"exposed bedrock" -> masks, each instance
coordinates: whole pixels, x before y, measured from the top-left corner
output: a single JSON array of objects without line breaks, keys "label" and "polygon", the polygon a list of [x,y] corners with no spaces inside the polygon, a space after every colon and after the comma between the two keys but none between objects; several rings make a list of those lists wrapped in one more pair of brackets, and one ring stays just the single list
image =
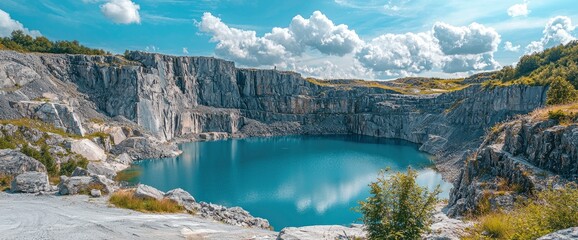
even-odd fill
[{"label": "exposed bedrock", "polygon": [[511,208],[516,196],[524,196],[535,191],[545,190],[550,187],[562,187],[566,182],[578,180],[578,124],[560,125],[554,120],[538,119],[530,115],[500,125],[490,132],[478,150],[469,156],[465,166],[454,184],[455,188],[451,192],[449,204],[449,215],[454,216],[477,211],[484,202],[489,203],[492,210],[499,208]]},{"label": "exposed bedrock", "polygon": [[[74,108],[76,113],[84,122],[92,118],[127,119],[154,135],[161,141],[207,138],[221,138],[225,134],[233,137],[293,134],[358,134],[403,139],[422,144],[422,150],[444,157],[449,167],[441,166],[442,170],[450,172],[464,150],[477,148],[485,129],[514,115],[526,113],[544,104],[547,87],[539,86],[513,86],[490,89],[475,85],[452,93],[424,95],[404,95],[376,87],[336,87],[316,85],[308,81],[296,73],[271,70],[237,69],[233,62],[207,57],[179,57],[137,52],[128,53],[127,59],[115,56],[57,55],[51,54],[23,54],[6,51],[0,51],[0,74],[11,75],[10,79],[2,83],[5,89],[12,87],[13,91],[0,91],[5,97],[0,100],[2,118],[23,115],[16,109],[4,106],[32,99],[48,92],[53,94],[55,99]],[[16,91],[14,82],[21,83]],[[26,77],[16,81],[20,75]],[[457,176],[455,172],[448,177]],[[206,135],[213,132],[220,134]]]}]

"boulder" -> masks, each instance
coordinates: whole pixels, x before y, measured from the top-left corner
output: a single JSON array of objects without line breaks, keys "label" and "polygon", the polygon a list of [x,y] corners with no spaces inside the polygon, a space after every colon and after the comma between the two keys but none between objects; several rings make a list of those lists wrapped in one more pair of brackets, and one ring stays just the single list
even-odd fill
[{"label": "boulder", "polygon": [[19,175],[14,178],[11,184],[11,191],[13,192],[32,193],[36,193],[46,191],[51,191],[52,189],[50,186],[47,174],[44,172],[26,172]]},{"label": "boulder", "polygon": [[193,196],[191,195],[186,191],[180,188],[179,188],[168,191],[163,197],[171,200],[182,206],[186,209],[190,211],[194,211],[194,205],[196,202]]},{"label": "boulder", "polygon": [[365,234],[361,226],[356,225],[351,227],[347,227],[338,225],[321,225],[319,226],[293,227],[289,227],[282,229],[278,236],[277,240],[306,240],[329,239],[353,239],[360,238],[365,239]]},{"label": "boulder", "polygon": [[27,172],[46,172],[45,166],[34,158],[29,157],[18,151],[9,149],[0,150],[0,175],[16,175],[21,174]]},{"label": "boulder", "polygon": [[71,177],[61,176],[61,181],[58,187],[58,191],[60,195],[89,194],[91,190],[96,189],[101,190],[105,194],[112,193],[115,189],[114,182],[106,177],[99,175],[92,176],[77,176]]},{"label": "boulder", "polygon": [[115,145],[111,151],[112,154],[121,154],[126,153],[133,159],[161,158],[173,157],[178,156],[181,152],[175,144],[161,143],[156,140],[150,138],[142,137],[132,137],[126,139],[119,144]]},{"label": "boulder", "polygon": [[250,213],[239,207],[235,207],[229,208],[219,205],[203,202],[192,204],[196,211],[198,215],[202,217],[225,223],[231,225],[243,227],[253,227],[265,229],[271,229],[269,222],[265,219],[254,217]]},{"label": "boulder", "polygon": [[112,139],[114,144],[119,144],[127,138],[127,137],[121,127],[111,127],[108,129],[104,131],[110,135]]},{"label": "boulder", "polygon": [[538,238],[538,240],[565,240],[578,239],[578,227],[573,227],[566,229],[562,230],[546,235],[542,237]]},{"label": "boulder", "polygon": [[141,184],[139,184],[136,189],[134,196],[138,198],[147,199],[155,199],[161,201],[164,197],[164,193],[161,191],[153,187],[147,185]]},{"label": "boulder", "polygon": [[90,192],[90,196],[93,197],[97,198],[102,196],[102,194],[100,190],[96,189],[92,189]]},{"label": "boulder", "polygon": [[106,152],[95,143],[87,139],[82,139],[80,140],[74,140],[67,142],[67,147],[70,151],[78,154],[82,156],[91,161],[105,161],[107,157]]},{"label": "boulder", "polygon": [[117,173],[115,167],[108,163],[104,162],[90,162],[87,166],[87,170],[90,175],[103,175],[110,179],[114,179],[116,177]]}]

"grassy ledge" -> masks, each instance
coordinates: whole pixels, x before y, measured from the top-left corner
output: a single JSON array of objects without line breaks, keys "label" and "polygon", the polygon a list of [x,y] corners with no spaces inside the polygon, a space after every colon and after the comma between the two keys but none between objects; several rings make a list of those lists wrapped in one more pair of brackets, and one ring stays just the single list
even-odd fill
[{"label": "grassy ledge", "polygon": [[159,201],[154,199],[144,199],[138,198],[134,196],[134,190],[122,190],[116,192],[112,194],[109,200],[110,203],[117,207],[122,208],[148,213],[174,213],[183,212],[184,208],[173,201],[168,199],[164,199]]},{"label": "grassy ledge", "polygon": [[578,225],[578,190],[575,184],[562,189],[556,190],[548,190],[538,193],[535,198],[526,200],[519,201],[515,209],[511,211],[494,212],[482,216],[478,218],[478,222],[473,228],[469,229],[469,234],[463,239],[534,239],[553,232]]}]

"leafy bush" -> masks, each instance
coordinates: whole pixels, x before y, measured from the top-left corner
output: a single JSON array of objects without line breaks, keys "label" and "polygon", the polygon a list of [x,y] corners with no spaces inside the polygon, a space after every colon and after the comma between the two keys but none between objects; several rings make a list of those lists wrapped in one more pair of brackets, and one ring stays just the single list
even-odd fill
[{"label": "leafy bush", "polygon": [[370,184],[371,191],[371,196],[365,201],[360,202],[360,206],[358,210],[363,214],[362,220],[368,233],[369,239],[420,239],[422,233],[428,231],[435,206],[438,201],[437,195],[440,193],[439,185],[433,192],[429,192],[427,188],[421,187],[416,183],[417,172],[409,168],[407,173],[396,173],[388,177],[382,172],[376,182]]},{"label": "leafy bush", "polygon": [[32,52],[55,53],[77,54],[100,55],[104,55],[111,54],[101,49],[92,49],[82,45],[77,41],[57,41],[53,42],[44,37],[38,37],[34,38],[26,34],[22,30],[13,31],[10,37],[0,38],[0,49],[6,49],[23,52]]},{"label": "leafy bush", "polygon": [[166,213],[172,213],[181,212],[185,209],[173,201],[168,199],[164,199],[160,201],[153,199],[144,199],[138,198],[134,196],[134,191],[126,190],[124,191],[119,191],[112,194],[109,200],[109,202],[117,207],[129,209],[143,212]]},{"label": "leafy bush", "polygon": [[575,185],[570,185],[565,188],[558,190],[548,190],[538,193],[535,199],[526,200],[520,204],[512,212],[499,212],[489,214],[480,218],[478,223],[470,230],[470,235],[465,239],[535,239],[552,232],[578,225],[578,191]]},{"label": "leafy bush", "polygon": [[556,77],[551,81],[550,88],[547,93],[547,104],[552,105],[561,104],[565,104],[574,102],[578,100],[578,92],[571,83],[564,79],[560,77]]}]

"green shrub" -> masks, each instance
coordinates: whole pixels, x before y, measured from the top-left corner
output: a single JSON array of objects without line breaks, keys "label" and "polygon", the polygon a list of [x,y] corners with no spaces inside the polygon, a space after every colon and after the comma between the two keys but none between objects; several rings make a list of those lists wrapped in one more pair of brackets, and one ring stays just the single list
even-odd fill
[{"label": "green shrub", "polygon": [[480,218],[478,223],[471,229],[469,235],[464,239],[535,239],[552,232],[571,227],[578,226],[578,191],[574,185],[570,185],[565,188],[557,190],[548,190],[538,193],[535,199],[526,200],[520,204],[511,212],[497,212],[489,214]]},{"label": "green shrub", "polygon": [[35,149],[30,147],[26,144],[25,143],[20,151],[24,154],[37,160],[43,164],[46,168],[47,172],[50,176],[55,176],[58,174],[56,162],[49,152],[49,147],[45,144],[41,146],[41,150],[39,152]]},{"label": "green shrub", "polygon": [[153,199],[144,199],[138,198],[134,196],[134,191],[126,190],[113,193],[109,200],[109,202],[117,207],[129,209],[143,212],[166,213],[172,213],[181,212],[185,209],[173,201],[168,199],[164,199],[160,201]]},{"label": "green shrub", "polygon": [[565,104],[574,102],[578,100],[578,93],[572,84],[566,80],[560,77],[555,77],[551,82],[550,87],[547,93],[547,104],[552,105],[561,104]]},{"label": "green shrub", "polygon": [[371,196],[365,201],[360,202],[360,206],[358,210],[363,214],[362,219],[368,234],[369,239],[420,239],[422,233],[428,231],[435,206],[438,201],[437,195],[440,193],[439,186],[433,192],[429,192],[426,188],[419,186],[416,182],[417,172],[409,168],[407,173],[396,173],[388,177],[382,172],[376,182],[370,184],[371,191]]},{"label": "green shrub", "polygon": [[83,157],[78,155],[74,155],[75,158],[69,159],[70,160],[64,163],[61,163],[60,168],[60,175],[64,175],[68,176],[72,175],[73,171],[78,167],[80,167],[86,169],[87,166],[89,162],[86,158]]},{"label": "green shrub", "polygon": [[13,142],[11,137],[7,135],[2,136],[4,137],[0,137],[0,149],[12,149],[16,148],[16,146]]},{"label": "green shrub", "polygon": [[548,111],[548,118],[551,119],[558,121],[561,124],[569,124],[576,120],[578,117],[578,112],[567,112],[560,109],[552,111]]}]

